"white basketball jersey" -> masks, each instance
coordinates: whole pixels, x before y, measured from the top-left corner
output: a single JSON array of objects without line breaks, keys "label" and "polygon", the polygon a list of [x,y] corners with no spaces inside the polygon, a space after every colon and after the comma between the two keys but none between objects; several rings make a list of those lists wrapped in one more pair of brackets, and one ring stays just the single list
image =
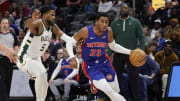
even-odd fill
[{"label": "white basketball jersey", "polygon": [[22,43],[20,51],[18,55],[19,55],[20,59],[22,58],[24,54],[28,54],[27,55],[32,57],[35,58],[41,57],[48,47],[52,36],[52,26],[51,26],[49,31],[46,29],[44,24],[42,20],[41,21],[43,26],[43,30],[42,34],[38,36],[34,35],[31,41],[28,41],[29,37],[30,39],[30,33],[31,33],[29,30],[25,37]]}]

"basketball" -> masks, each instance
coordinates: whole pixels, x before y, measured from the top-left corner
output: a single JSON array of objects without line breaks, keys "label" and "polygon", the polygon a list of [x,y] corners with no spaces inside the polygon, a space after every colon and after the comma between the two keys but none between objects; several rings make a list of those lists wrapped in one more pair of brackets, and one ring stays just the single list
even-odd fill
[{"label": "basketball", "polygon": [[129,59],[131,64],[136,67],[139,67],[145,64],[146,60],[146,54],[143,50],[139,49],[134,49],[136,50],[132,50],[132,52],[130,54]]}]

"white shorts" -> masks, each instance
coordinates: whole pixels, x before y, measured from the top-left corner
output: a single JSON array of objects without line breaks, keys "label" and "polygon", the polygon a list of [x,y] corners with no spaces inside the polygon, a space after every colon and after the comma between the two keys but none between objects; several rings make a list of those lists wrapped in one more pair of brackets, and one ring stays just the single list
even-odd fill
[{"label": "white shorts", "polygon": [[29,74],[34,77],[35,77],[41,73],[46,73],[46,69],[45,69],[44,65],[43,65],[40,57],[36,58],[32,58],[32,57],[25,54],[23,58],[23,63],[20,63],[18,60],[17,65],[17,67],[21,70]]}]

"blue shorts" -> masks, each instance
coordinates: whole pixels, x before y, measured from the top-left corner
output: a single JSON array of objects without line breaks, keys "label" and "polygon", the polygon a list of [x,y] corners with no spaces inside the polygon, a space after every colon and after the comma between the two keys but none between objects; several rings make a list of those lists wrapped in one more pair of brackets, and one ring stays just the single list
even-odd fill
[{"label": "blue shorts", "polygon": [[114,69],[111,64],[109,60],[107,60],[106,63],[97,63],[99,64],[94,63],[92,64],[91,62],[91,64],[84,62],[83,66],[83,70],[86,75],[90,80],[90,81],[104,79],[104,78],[109,82],[113,82],[115,77],[115,73]]}]

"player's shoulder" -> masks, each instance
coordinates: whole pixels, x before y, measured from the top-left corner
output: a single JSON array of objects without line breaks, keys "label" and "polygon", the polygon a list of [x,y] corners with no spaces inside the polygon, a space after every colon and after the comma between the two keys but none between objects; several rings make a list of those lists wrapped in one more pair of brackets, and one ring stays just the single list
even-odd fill
[{"label": "player's shoulder", "polygon": [[40,35],[42,33],[43,29],[43,25],[41,20],[40,19],[36,19],[38,20],[33,21],[30,27],[30,31],[34,34],[36,35]]},{"label": "player's shoulder", "polygon": [[38,26],[38,28],[43,26],[42,21],[40,19],[36,19],[38,20],[33,21],[30,27],[31,28],[37,28]]},{"label": "player's shoulder", "polygon": [[112,28],[110,27],[107,28],[108,32],[112,32]]},{"label": "player's shoulder", "polygon": [[80,29],[79,32],[84,33],[88,33],[88,28],[86,27],[84,27]]}]

